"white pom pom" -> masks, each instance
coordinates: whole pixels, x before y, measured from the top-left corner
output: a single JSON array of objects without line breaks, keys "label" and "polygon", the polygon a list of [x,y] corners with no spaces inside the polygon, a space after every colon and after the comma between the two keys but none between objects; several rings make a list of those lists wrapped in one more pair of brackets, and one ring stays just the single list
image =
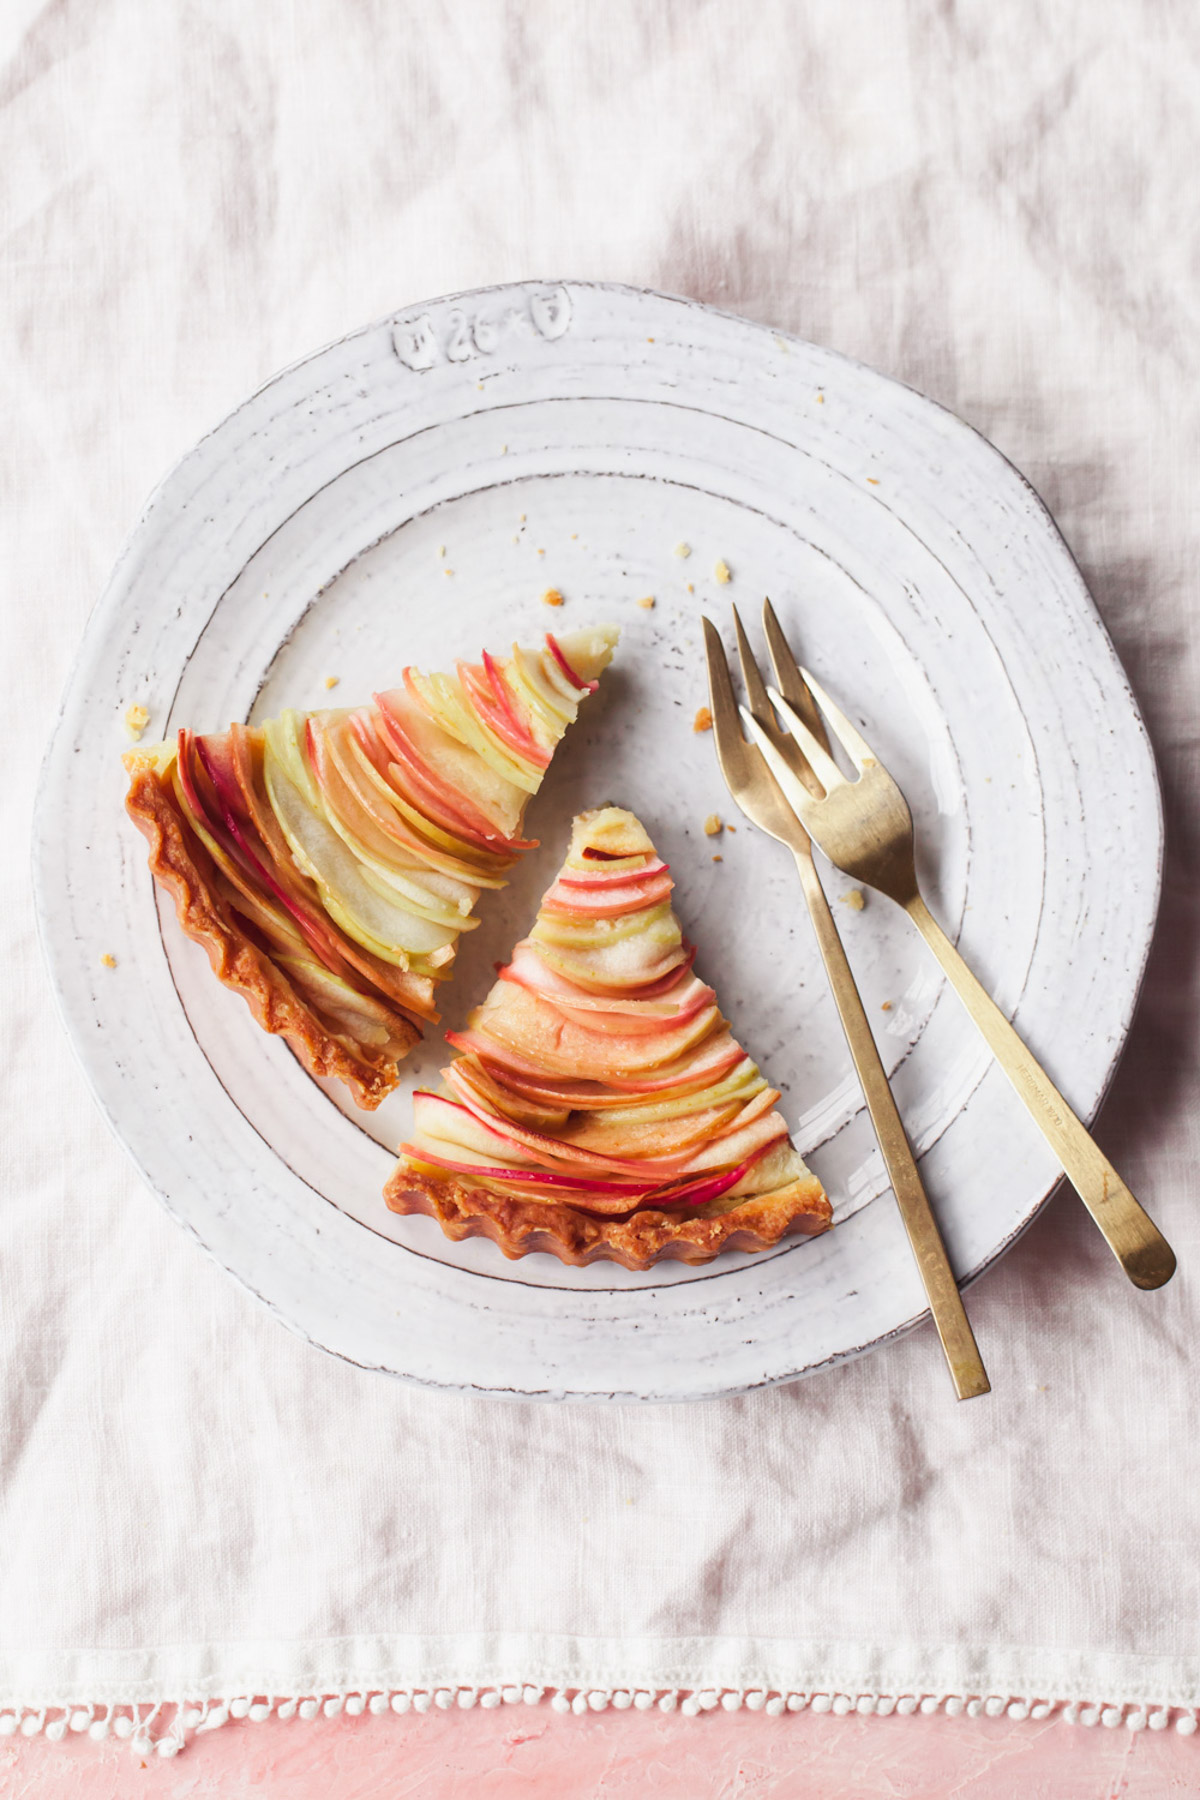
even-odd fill
[{"label": "white pom pom", "polygon": [[250,1706],[247,1716],[250,1721],[256,1723],[263,1722],[272,1716],[274,1706],[268,1701],[256,1701]]},{"label": "white pom pom", "polygon": [[299,1703],[298,1710],[299,1717],[303,1720],[310,1721],[317,1716],[320,1709],[320,1702],[312,1696],[304,1699]]},{"label": "white pom pom", "polygon": [[157,1755],[161,1758],[168,1759],[176,1756],[183,1747],[182,1741],[172,1736],[159,1739],[154,1748]]},{"label": "white pom pom", "polygon": [[635,1709],[644,1711],[652,1708],[654,1703],[654,1695],[646,1690],[636,1690],[633,1697],[633,1704]]},{"label": "white pom pom", "polygon": [[571,1711],[577,1715],[584,1713],[588,1710],[588,1703],[586,1695],[581,1692],[577,1692],[574,1696],[571,1702]]},{"label": "white pom pom", "polygon": [[1148,1721],[1146,1713],[1139,1709],[1134,1709],[1125,1720],[1126,1727],[1131,1731],[1140,1731],[1146,1728]]},{"label": "white pom pom", "polygon": [[484,1692],[480,1697],[480,1704],[482,1708],[490,1710],[499,1708],[502,1703],[502,1696],[498,1691],[491,1689]]},{"label": "white pom pom", "polygon": [[1157,1731],[1166,1729],[1170,1722],[1169,1710],[1159,1709],[1150,1714],[1148,1720],[1149,1729]]},{"label": "white pom pom", "polygon": [[611,1705],[618,1710],[626,1710],[632,1705],[632,1694],[626,1690],[615,1690],[611,1697]]},{"label": "white pom pom", "polygon": [[[347,1715],[357,1717],[365,1711],[366,1705],[365,1697],[361,1694],[357,1693],[346,1696],[345,1709]],[[254,1709],[252,1709],[250,1717],[254,1717]]]},{"label": "white pom pom", "polygon": [[888,1695],[881,1695],[876,1697],[875,1708],[875,1714],[879,1717],[888,1717],[896,1710],[896,1700],[894,1696]]},{"label": "white pom pom", "polygon": [[414,1693],[411,1697],[412,1709],[420,1713],[425,1713],[430,1709],[433,1697],[427,1690]]},{"label": "white pom pom", "polygon": [[229,1701],[229,1713],[232,1718],[240,1720],[246,1718],[250,1711],[251,1705],[251,1699],[246,1696],[238,1696]]},{"label": "white pom pom", "polygon": [[554,1695],[551,1701],[552,1709],[560,1713],[566,1713],[570,1711],[570,1701],[564,1692],[558,1691]]},{"label": "white pom pom", "polygon": [[1014,1700],[1008,1706],[1006,1710],[1008,1718],[1020,1721],[1028,1719],[1030,1715],[1030,1706],[1024,1701]]},{"label": "white pom pom", "polygon": [[804,1710],[808,1703],[807,1695],[800,1693],[792,1693],[788,1695],[786,1704],[788,1712],[799,1712]]},{"label": "white pom pom", "polygon": [[514,1705],[521,1703],[523,1696],[522,1689],[512,1685],[506,1685],[501,1690],[501,1698],[505,1704]]},{"label": "white pom pom", "polygon": [[698,1716],[701,1710],[699,1699],[695,1693],[690,1693],[683,1698],[680,1709],[685,1716],[692,1717]]},{"label": "white pom pom", "polygon": [[926,1695],[920,1699],[919,1711],[926,1716],[938,1712],[941,1702],[939,1696]]},{"label": "white pom pom", "polygon": [[599,1712],[607,1709],[610,1697],[608,1693],[600,1690],[593,1690],[586,1695],[586,1704],[592,1711]]},{"label": "white pom pom", "polygon": [[819,1693],[813,1695],[810,1703],[812,1711],[819,1714],[824,1714],[830,1711],[833,1699],[827,1694]]},{"label": "white pom pom", "polygon": [[407,1691],[399,1691],[392,1694],[390,1698],[390,1707],[393,1713],[400,1715],[408,1713],[412,1705],[412,1697]]},{"label": "white pom pom", "polygon": [[326,1718],[332,1718],[338,1716],[343,1709],[344,1701],[343,1696],[330,1696],[325,1701],[322,1708],[323,1713]]},{"label": "white pom pom", "polygon": [[[133,1736],[135,1729],[135,1722],[131,1716],[124,1714],[119,1714],[112,1722],[112,1728],[114,1735],[123,1740]],[[28,1716],[22,1723],[22,1731],[27,1733],[32,1720]],[[36,1731],[36,1722],[32,1727]]]},{"label": "white pom pom", "polygon": [[[542,1700],[544,1689],[530,1685],[526,1685],[520,1692],[520,1698],[524,1704],[530,1706],[536,1705]],[[505,1697],[507,1698],[507,1689]]]},{"label": "white pom pom", "polygon": [[732,1712],[740,1709],[743,1703],[743,1697],[741,1693],[732,1690],[726,1692],[722,1695],[720,1704],[724,1710]]},{"label": "white pom pom", "polygon": [[778,1694],[772,1694],[767,1700],[764,1711],[770,1716],[779,1717],[785,1710],[785,1702],[783,1696]]},{"label": "white pom pom", "polygon": [[1191,1714],[1185,1713],[1177,1720],[1175,1728],[1178,1734],[1188,1736],[1195,1734],[1197,1727],[1197,1719]]},{"label": "white pom pom", "polygon": [[678,1695],[674,1692],[667,1692],[662,1695],[657,1702],[659,1710],[665,1713],[673,1713],[679,1704]]},{"label": "white pom pom", "polygon": [[964,1698],[956,1694],[946,1697],[945,1708],[947,1715],[954,1717],[960,1716],[964,1710],[965,1704]]},{"label": "white pom pom", "polygon": [[471,1710],[478,1702],[478,1690],[474,1688],[464,1688],[457,1691],[457,1704],[460,1709]]},{"label": "white pom pom", "polygon": [[748,1690],[744,1696],[744,1703],[747,1710],[754,1712],[762,1710],[766,1701],[766,1693],[761,1690]]},{"label": "white pom pom", "polygon": [[917,1700],[915,1696],[909,1695],[904,1695],[898,1698],[896,1708],[897,1712],[903,1715],[910,1715],[917,1710]]},{"label": "white pom pom", "polygon": [[438,1688],[434,1694],[434,1702],[439,1709],[448,1710],[454,1703],[454,1693],[446,1688]]},{"label": "white pom pom", "polygon": [[1101,1722],[1105,1727],[1114,1728],[1122,1724],[1123,1720],[1123,1709],[1115,1707],[1104,1708],[1101,1714]]}]

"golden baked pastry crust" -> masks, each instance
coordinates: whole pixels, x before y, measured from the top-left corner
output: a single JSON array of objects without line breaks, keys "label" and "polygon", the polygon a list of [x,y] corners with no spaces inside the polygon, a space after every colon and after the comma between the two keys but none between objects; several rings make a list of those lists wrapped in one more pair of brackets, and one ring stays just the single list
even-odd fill
[{"label": "golden baked pastry crust", "polygon": [[816,1235],[829,1228],[833,1211],[818,1179],[809,1173],[775,1192],[669,1212],[646,1207],[622,1219],[599,1216],[565,1203],[522,1200],[454,1177],[430,1175],[400,1164],[383,1190],[388,1207],[398,1214],[423,1214],[435,1218],[447,1236],[457,1241],[473,1236],[489,1237],[510,1260],[535,1252],[547,1252],[576,1267],[607,1259],[633,1271],[645,1271],[657,1262],[671,1257],[689,1264],[704,1264],[729,1251],[759,1252],[775,1247],[785,1234]]},{"label": "golden baked pastry crust", "polygon": [[[395,1059],[385,1055],[373,1060],[363,1048],[332,1032],[289,983],[284,973],[250,941],[213,885],[206,852],[183,827],[171,788],[160,776],[151,757],[131,753],[126,758],[130,781],[125,810],[150,843],[149,866],[154,876],[173,896],[180,925],[187,936],[203,947],[220,982],[245,997],[258,1024],[269,1033],[283,1035],[310,1074],[345,1081],[360,1108],[374,1110],[400,1079]],[[407,1034],[406,1050],[420,1039],[421,1033],[411,1021],[396,1014],[396,1035]]]}]

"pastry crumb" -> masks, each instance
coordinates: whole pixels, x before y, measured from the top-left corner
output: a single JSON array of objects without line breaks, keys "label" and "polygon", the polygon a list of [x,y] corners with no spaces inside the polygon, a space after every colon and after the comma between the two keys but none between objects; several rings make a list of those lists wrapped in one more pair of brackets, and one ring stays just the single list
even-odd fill
[{"label": "pastry crumb", "polygon": [[503,455],[507,455],[509,446],[507,444],[503,444],[501,454]]},{"label": "pastry crumb", "polygon": [[719,815],[712,813],[705,818],[704,825],[704,834],[711,837],[721,834],[723,827],[722,821]]},{"label": "pastry crumb", "polygon": [[647,596],[638,599],[636,603],[640,608],[647,610],[653,609],[656,603],[654,596]]},{"label": "pastry crumb", "polygon": [[682,559],[689,558],[692,552],[690,545],[682,541],[675,546],[674,555]]},{"label": "pastry crumb", "polygon": [[549,588],[543,593],[542,598],[544,604],[554,607],[561,607],[564,603],[564,595],[556,588]]},{"label": "pastry crumb", "polygon": [[149,710],[143,705],[139,703],[133,703],[127,709],[124,716],[124,722],[129,735],[136,741],[141,737],[149,721],[150,715]]},{"label": "pastry crumb", "polygon": [[447,577],[451,577],[454,575],[454,571],[451,567],[446,567],[443,572]]},{"label": "pastry crumb", "polygon": [[117,968],[117,959],[110,953],[106,952],[101,955],[100,960],[103,967],[110,968]]},{"label": "pastry crumb", "polygon": [[527,516],[524,512],[519,517],[519,523],[526,523]]},{"label": "pastry crumb", "polygon": [[334,688],[339,684],[340,677],[333,675],[325,677],[324,685],[327,690]]},{"label": "pastry crumb", "polygon": [[536,553],[540,556],[544,556],[546,552],[544,548],[538,548]]},{"label": "pastry crumb", "polygon": [[853,911],[863,911],[865,904],[865,898],[861,889],[853,888],[839,897],[842,903],[847,904]]},{"label": "pastry crumb", "polygon": [[655,338],[652,336],[648,336],[646,342],[652,344],[655,342]]},{"label": "pastry crumb", "polygon": [[693,723],[693,731],[698,734],[712,729],[713,720],[711,710],[706,706],[701,706],[696,712]]},{"label": "pastry crumb", "polygon": [[816,397],[817,403],[824,404],[825,398],[824,393],[818,390]]},{"label": "pastry crumb", "polygon": [[446,546],[443,544],[439,546],[438,555],[440,558],[444,558],[446,553]]},{"label": "pastry crumb", "polygon": [[695,590],[693,583],[690,582],[686,584],[687,593],[694,594]]},{"label": "pastry crumb", "polygon": [[880,485],[880,484],[877,478],[871,478],[866,478],[869,485]]},{"label": "pastry crumb", "polygon": [[728,584],[732,578],[731,571],[725,560],[721,559],[716,562],[714,570],[715,580],[722,585]]},{"label": "pastry crumb", "polygon": [[887,1012],[892,1010],[893,1004],[891,1001],[886,1001],[881,1004],[881,1010]]},{"label": "pastry crumb", "polygon": [[711,859],[713,863],[719,863],[723,862],[723,857],[719,854],[714,854]]},{"label": "pastry crumb", "polygon": [[736,833],[737,827],[731,824],[727,824],[725,828],[728,832],[732,833]]}]

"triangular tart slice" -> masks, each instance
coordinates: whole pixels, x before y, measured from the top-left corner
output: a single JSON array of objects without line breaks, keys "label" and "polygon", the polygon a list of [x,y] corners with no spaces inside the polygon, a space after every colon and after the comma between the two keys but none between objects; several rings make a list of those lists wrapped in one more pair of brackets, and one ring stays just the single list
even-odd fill
[{"label": "triangular tart slice", "polygon": [[487,1235],[511,1258],[542,1250],[578,1266],[605,1258],[639,1271],[666,1257],[704,1264],[724,1250],[761,1251],[789,1232],[816,1234],[831,1223],[830,1201],[790,1142],[774,1090],[733,1037],[711,988],[696,975],[671,904],[672,879],[635,815],[607,806],[577,817],[565,866],[543,900],[536,923],[462,1033],[447,1035],[459,1054],[444,1071],[441,1089],[414,1095],[414,1131],[384,1192],[392,1211],[433,1215],[451,1239]]},{"label": "triangular tart slice", "polygon": [[449,976],[459,935],[478,923],[473,910],[482,890],[503,887],[505,874],[528,844],[521,836],[522,818],[561,738],[611,656],[617,631],[604,627],[545,639],[545,647],[458,665],[453,676],[405,669],[400,686],[360,708],[286,713],[264,724],[202,736],[182,728],[174,741],[127,752],[127,810],[150,842],[150,870],[174,899],[182,930],[205,948],[218,979],[244,996],[263,1029],[284,1035],[311,1074],[341,1078],[362,1108],[373,1109],[398,1082],[398,1062],[421,1036],[421,1022],[436,1022],[435,986]]}]

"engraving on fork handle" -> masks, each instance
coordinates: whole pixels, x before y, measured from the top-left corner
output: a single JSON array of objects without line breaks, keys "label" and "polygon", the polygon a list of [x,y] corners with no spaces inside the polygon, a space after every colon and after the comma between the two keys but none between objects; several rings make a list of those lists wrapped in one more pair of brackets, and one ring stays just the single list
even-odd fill
[{"label": "engraving on fork handle", "polygon": [[988,1378],[902,1123],[890,1089],[877,1046],[809,850],[791,846],[836,1004],[884,1161],[921,1276],[958,1399],[976,1397],[991,1391]]},{"label": "engraving on fork handle", "polygon": [[967,965],[917,893],[901,903],[936,956],[969,1015],[1030,1113],[1129,1279],[1139,1288],[1150,1290],[1163,1286],[1175,1271],[1176,1260],[1171,1248],[1012,1026]]}]

